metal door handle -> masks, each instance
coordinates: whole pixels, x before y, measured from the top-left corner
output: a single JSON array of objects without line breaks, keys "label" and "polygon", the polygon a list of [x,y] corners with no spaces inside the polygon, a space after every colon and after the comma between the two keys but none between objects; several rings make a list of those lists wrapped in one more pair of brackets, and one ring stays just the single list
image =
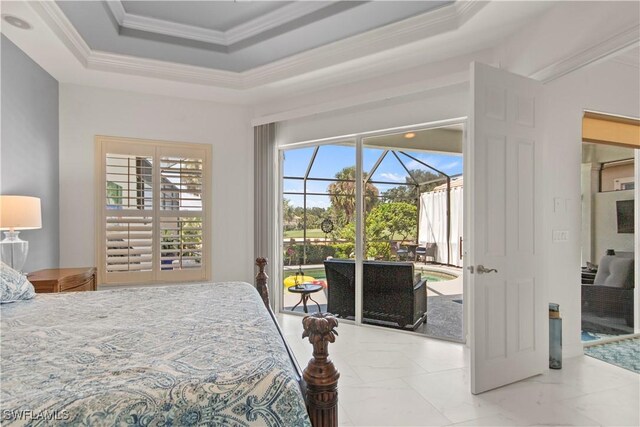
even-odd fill
[{"label": "metal door handle", "polygon": [[497,269],[492,269],[494,268],[488,269],[482,265],[478,265],[476,269],[477,273],[479,274],[490,273],[494,272],[496,273],[498,272]]}]

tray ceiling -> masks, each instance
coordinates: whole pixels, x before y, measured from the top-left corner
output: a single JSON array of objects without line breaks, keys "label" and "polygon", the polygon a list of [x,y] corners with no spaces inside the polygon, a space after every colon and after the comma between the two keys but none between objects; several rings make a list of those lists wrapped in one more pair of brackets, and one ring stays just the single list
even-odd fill
[{"label": "tray ceiling", "polygon": [[208,1],[114,1],[105,2],[83,1],[56,1],[57,4],[91,49],[112,53],[227,71],[242,72],[391,24],[408,18],[426,13],[452,3],[452,1],[389,1],[373,2],[345,1],[338,2],[320,1],[290,2]]}]

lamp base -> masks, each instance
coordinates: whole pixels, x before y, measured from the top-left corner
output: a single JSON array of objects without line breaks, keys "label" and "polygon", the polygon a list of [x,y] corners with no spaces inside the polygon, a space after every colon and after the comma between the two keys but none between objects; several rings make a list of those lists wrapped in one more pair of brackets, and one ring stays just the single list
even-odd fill
[{"label": "lamp base", "polygon": [[28,252],[28,241],[25,241],[19,238],[19,231],[4,231],[5,237],[0,243],[0,260],[15,270],[21,271],[25,263]]}]

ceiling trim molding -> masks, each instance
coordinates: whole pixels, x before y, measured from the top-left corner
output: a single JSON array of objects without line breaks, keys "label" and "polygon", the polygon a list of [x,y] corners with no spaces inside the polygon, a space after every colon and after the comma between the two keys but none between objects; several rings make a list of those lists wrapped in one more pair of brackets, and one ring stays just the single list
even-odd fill
[{"label": "ceiling trim molding", "polygon": [[241,72],[226,71],[106,52],[91,49],[70,21],[54,1],[37,1],[28,3],[46,22],[85,67],[96,70],[148,76],[186,82],[192,82],[232,89],[248,89],[298,76],[310,72],[360,58],[447,31],[454,30],[460,26],[461,17],[478,11],[487,3],[479,0],[470,0],[464,3],[477,3],[460,8],[456,3],[358,35],[326,45],[252,69]]},{"label": "ceiling trim molding", "polygon": [[477,13],[481,9],[486,5],[486,2],[475,0],[468,1],[456,1],[454,4],[458,15],[459,25],[461,25],[465,23]]},{"label": "ceiling trim molding", "polygon": [[126,14],[127,14],[121,1],[119,0],[107,0],[106,3],[112,14],[118,23],[121,26],[125,18]]},{"label": "ceiling trim molding", "polygon": [[88,62],[87,60],[92,52],[89,46],[82,37],[59,7],[54,2],[42,1],[30,2],[29,5],[43,18],[45,22],[79,61],[86,67]]},{"label": "ceiling trim molding", "polygon": [[231,89],[245,89],[242,75],[236,72],[217,70],[168,62],[97,51],[92,51],[87,60],[86,68],[101,71],[109,71],[163,79],[208,85]]},{"label": "ceiling trim molding", "polygon": [[111,0],[106,2],[114,17],[121,27],[148,32],[220,45],[229,46],[265,32],[329,6],[330,5],[322,2],[296,2],[289,4],[234,27],[226,31],[219,31],[130,13],[126,12],[121,0]]},{"label": "ceiling trim molding", "polygon": [[305,16],[331,5],[320,2],[306,2],[302,1],[289,4],[232,28],[224,33],[229,45],[242,41],[297,19]]},{"label": "ceiling trim molding", "polygon": [[107,1],[108,6],[117,22],[120,27],[176,37],[178,38],[194,40],[221,45],[227,45],[227,40],[224,32],[198,27],[160,19],[128,13],[124,8],[120,0]]},{"label": "ceiling trim molding", "polygon": [[[618,62],[618,63],[637,68],[640,68],[640,60],[637,54],[631,54],[627,52],[616,56],[612,58],[612,61]],[[636,47],[636,48],[640,47],[640,41]]]},{"label": "ceiling trim molding", "polygon": [[610,37],[575,54],[562,58],[555,62],[546,66],[528,76],[541,81],[547,83],[579,69],[592,63],[608,57],[613,54],[638,43],[640,34],[640,25],[635,24],[614,34]]},{"label": "ceiling trim molding", "polygon": [[[196,83],[228,89],[246,90],[282,81],[338,65],[344,65],[367,56],[423,39],[430,36],[457,29],[484,7],[486,2],[478,0],[457,1],[453,4],[401,21],[258,67],[242,72],[227,71],[105,52],[91,49],[54,1],[36,1],[28,3],[43,19],[84,67],[95,70],[145,76],[176,81]],[[528,75],[546,83],[638,43],[640,25],[636,24],[614,34],[608,38],[575,54],[566,56]],[[393,60],[393,53],[384,60],[372,62],[371,68],[380,67]],[[358,67],[348,67],[347,74],[358,73]]]}]

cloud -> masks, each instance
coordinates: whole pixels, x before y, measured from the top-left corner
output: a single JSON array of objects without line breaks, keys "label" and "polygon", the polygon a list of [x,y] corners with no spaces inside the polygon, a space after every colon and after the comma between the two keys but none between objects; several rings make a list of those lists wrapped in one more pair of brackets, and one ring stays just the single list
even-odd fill
[{"label": "cloud", "polygon": [[383,172],[385,173],[380,173],[380,177],[393,182],[405,182],[405,181],[404,177],[396,173],[390,172]]},{"label": "cloud", "polygon": [[[450,160],[454,156],[448,155],[417,155],[416,158],[428,165],[436,169],[446,172],[456,172],[461,171],[461,160]],[[428,170],[434,172],[427,168],[422,164],[415,160],[411,160],[406,163],[407,168],[412,169]]]},{"label": "cloud", "polygon": [[303,192],[303,187],[301,186],[299,187],[285,187],[283,190],[284,193],[290,192],[301,193]]},{"label": "cloud", "polygon": [[441,166],[442,169],[445,170],[449,170],[454,169],[458,170],[460,166],[461,166],[460,161],[454,161],[449,163],[448,163]]}]

